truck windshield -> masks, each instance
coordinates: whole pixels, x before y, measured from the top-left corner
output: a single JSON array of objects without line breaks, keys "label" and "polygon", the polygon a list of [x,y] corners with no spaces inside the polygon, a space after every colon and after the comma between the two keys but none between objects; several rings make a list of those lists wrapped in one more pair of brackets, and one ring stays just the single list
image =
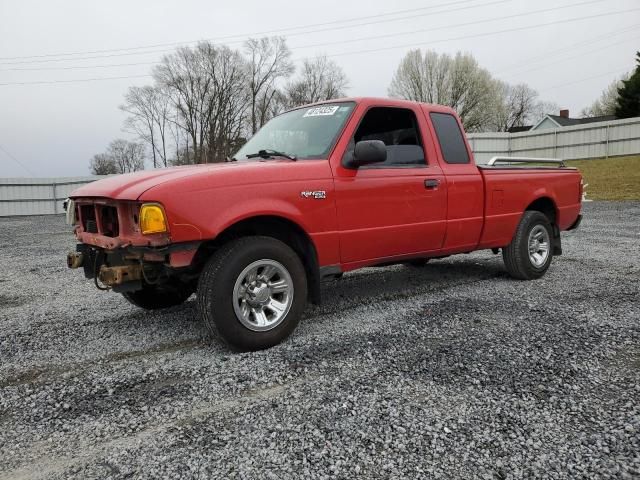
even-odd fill
[{"label": "truck windshield", "polygon": [[[299,159],[315,159],[326,158],[336,141],[338,136],[355,105],[354,101],[324,104],[296,109],[277,116],[265,124],[233,157],[237,160],[259,157],[258,152],[266,151],[281,152],[289,156]],[[281,156],[274,153],[270,156]]]}]

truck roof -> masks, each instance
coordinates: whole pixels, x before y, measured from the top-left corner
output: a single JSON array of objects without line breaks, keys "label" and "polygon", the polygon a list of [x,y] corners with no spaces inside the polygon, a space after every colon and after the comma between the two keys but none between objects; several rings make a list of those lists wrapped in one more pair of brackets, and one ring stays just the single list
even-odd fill
[{"label": "truck roof", "polygon": [[386,97],[345,97],[334,99],[321,101],[296,107],[291,110],[317,105],[340,102],[345,102],[350,101],[359,104],[364,104],[368,105],[372,104],[384,106],[391,106],[406,107],[418,105],[421,105],[425,107],[430,111],[434,111],[453,114],[457,116],[455,110],[450,107],[441,105],[402,99]]}]

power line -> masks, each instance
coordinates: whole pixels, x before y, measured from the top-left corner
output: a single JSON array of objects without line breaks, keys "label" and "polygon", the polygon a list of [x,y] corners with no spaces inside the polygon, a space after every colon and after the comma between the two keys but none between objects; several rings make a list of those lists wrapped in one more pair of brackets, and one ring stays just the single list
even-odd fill
[{"label": "power line", "polygon": [[[362,37],[339,41],[305,45],[296,48],[310,48],[322,46],[328,46],[347,43],[385,38],[429,32],[441,30],[456,27],[463,27],[496,21],[506,20],[526,16],[554,11],[596,3],[599,3],[606,0],[588,0],[582,2],[566,5],[527,12],[479,20],[449,25],[445,25],[392,34],[378,35],[366,37]],[[501,3],[501,1],[493,2],[494,3]]]},{"label": "power line", "polygon": [[0,150],[5,153],[6,157],[7,156],[15,162],[21,167],[28,173],[32,176],[36,176],[33,172],[15,157],[10,153],[1,145],[0,146]]},{"label": "power line", "polygon": [[615,70],[593,76],[589,77],[584,77],[580,79],[573,81],[555,85],[546,87],[544,87],[538,91],[542,92],[558,88],[583,82],[586,81],[612,75],[621,75],[628,70],[620,71],[620,69]]},{"label": "power line", "polygon": [[[423,7],[402,10],[367,16],[352,17],[350,19],[336,20],[320,23],[289,27],[273,30],[240,34],[209,38],[210,41],[242,37],[247,37],[272,34],[286,31],[330,25],[331,24],[348,23],[365,19],[377,18],[411,12],[420,11],[460,4],[469,3],[478,0],[462,0],[454,2],[450,2]],[[18,59],[39,58],[57,56],[69,56],[82,54],[105,53],[110,52],[171,46],[194,43],[202,40],[191,40],[187,41],[174,42],[122,48],[75,52],[10,57],[0,57],[0,60],[11,60]]]},{"label": "power line", "polygon": [[328,57],[333,57],[357,54],[372,53],[383,51],[420,46],[424,46],[433,44],[466,39],[490,36],[504,33],[508,33],[541,27],[567,23],[596,18],[627,13],[640,10],[640,8],[635,8],[613,12],[609,12],[587,16],[570,18],[557,21],[543,23],[501,30],[495,30],[490,32],[438,39],[427,42],[404,44],[378,48],[373,49],[369,49],[331,54],[325,55]]},{"label": "power line", "polygon": [[605,39],[632,31],[635,32],[640,26],[640,24],[635,24],[622,29],[615,28],[617,29],[589,39],[567,45],[563,48],[557,48],[552,52],[541,55],[533,56],[522,62],[517,63],[497,72],[496,75],[501,75],[508,72],[521,70],[524,67],[530,66],[532,62],[537,63],[541,61],[547,60],[551,57],[555,57],[564,53],[573,51],[577,47],[598,43],[601,39]]},{"label": "power line", "polygon": [[589,50],[589,51],[578,54],[574,54],[570,57],[557,59],[550,62],[546,62],[540,65],[534,66],[530,68],[518,69],[515,73],[511,73],[507,75],[511,77],[515,75],[520,75],[531,71],[535,71],[558,63],[563,62],[588,55],[594,52],[603,50],[631,41],[637,41],[639,37],[633,37],[635,38],[630,38],[619,41],[595,48]]},{"label": "power line", "polygon": [[129,56],[156,54],[171,52],[174,50],[161,49],[163,50],[154,50],[143,52],[134,52],[115,54],[101,55],[71,58],[58,59],[38,60],[27,61],[9,62],[0,62],[0,66],[9,65],[34,64],[57,62],[79,61],[86,60],[106,58]]},{"label": "power line", "polygon": [[62,70],[88,69],[97,68],[125,67],[128,66],[143,66],[158,65],[160,62],[136,62],[134,63],[110,64],[94,65],[82,66],[84,65],[61,67],[41,67],[9,68],[1,70],[0,71],[39,71]]},{"label": "power line", "polygon": [[[526,62],[521,62],[506,69],[494,73],[494,75],[502,75],[506,73],[509,76],[524,73],[542,68],[548,65],[571,59],[618,45],[632,40],[636,41],[638,37],[634,37],[619,41],[566,58],[561,58],[552,62],[544,62],[540,65],[522,70],[523,67],[527,67],[545,57],[531,57]],[[148,66],[159,65],[160,62],[135,62],[133,63],[109,64],[82,66],[54,67],[41,67],[11,68],[0,71],[49,71],[54,70],[59,71],[81,69],[106,68],[134,66]],[[606,38],[623,33],[627,33],[640,27],[640,23],[624,30],[618,30],[596,37],[587,41],[571,44],[565,48],[561,49],[557,49],[545,56],[548,57],[554,57],[561,53],[568,53],[572,51],[574,47],[587,45],[598,43],[599,39]],[[513,74],[507,72],[515,72]]]},{"label": "power line", "polygon": [[[428,42],[428,45],[471,38],[483,37],[547,26],[579,21],[607,16],[622,14],[640,10],[640,8],[630,9],[579,17],[575,17],[556,21],[537,24],[487,32],[433,40]],[[14,82],[0,83],[0,86],[17,85],[45,84],[66,83],[115,79],[126,78],[145,77],[151,75],[140,75],[129,77],[109,77],[82,79],[51,81],[19,82]],[[359,54],[370,53],[425,45],[427,42],[415,43],[398,45],[362,50],[346,52],[341,52],[327,55],[327,57],[332,57]]]},{"label": "power line", "polygon": [[[410,34],[456,27],[461,26],[466,26],[470,24],[483,23],[500,20],[506,18],[511,18],[514,16],[507,16],[460,24],[451,24],[429,29],[423,29],[415,31],[392,34],[340,41],[336,42],[328,42],[311,45],[307,45],[295,47],[291,47],[291,50],[321,46],[328,46],[356,41],[407,35]],[[102,65],[97,65],[93,67],[81,66],[55,67],[39,67],[17,68],[6,68],[5,71],[55,70],[67,70],[93,68],[106,68]],[[537,11],[527,13],[532,14],[550,11],[568,7],[600,2],[606,0],[591,0],[576,4]],[[159,62],[134,62],[136,63],[118,64],[112,66],[123,66],[154,65]],[[496,0],[480,5],[476,5],[473,7],[484,6],[489,6],[510,1],[512,0]],[[161,52],[151,52],[124,54],[113,56],[136,55]],[[9,65],[27,63],[29,62],[18,62],[14,63],[0,63],[0,65]],[[54,60],[47,60],[47,62],[58,61],[66,61],[69,59],[58,59]],[[82,59],[99,58],[104,58],[104,55],[99,57],[85,57]],[[528,14],[518,14],[517,16],[523,16]],[[173,50],[163,50],[164,53]],[[454,10],[448,10],[447,12],[456,11]],[[315,32],[305,32],[306,34]],[[82,60],[78,58],[72,60]],[[41,63],[40,60],[35,63]],[[414,16],[407,18],[414,18]]]},{"label": "power line", "polygon": [[142,75],[120,76],[105,77],[101,77],[81,79],[57,80],[16,82],[0,83],[0,86],[19,85],[32,85],[55,84],[71,83],[84,82],[88,82],[110,80],[127,79],[149,77],[153,75],[147,74]]},{"label": "power line", "polygon": [[[454,5],[469,3],[476,0],[460,0],[455,2],[451,2],[411,9],[402,10],[381,14],[360,17],[342,20],[334,20],[329,22],[310,24],[267,31],[249,33],[187,41],[114,49],[109,49],[79,52],[9,57],[0,57],[0,60],[12,60],[81,55],[99,53],[120,52],[172,46],[186,45],[203,41],[220,41],[242,37],[242,39],[226,43],[240,43],[245,41],[248,37],[279,33],[287,31],[305,29],[323,26],[355,22],[360,22],[354,25],[344,25],[316,30],[292,33],[288,36],[304,35],[338,29],[348,28],[415,18],[421,16],[453,12],[486,6],[497,2],[486,4],[482,3],[454,9],[449,8],[445,10],[370,22],[361,22],[364,20],[427,10]],[[35,60],[20,62],[3,62],[3,64],[39,63],[44,62],[77,60],[129,55],[156,53],[168,50],[153,51],[138,53],[126,53],[77,58],[69,58],[45,60]],[[513,0],[499,0],[504,3]]]},{"label": "power line", "polygon": [[[366,40],[373,40],[433,31],[485,23],[509,19],[541,13],[545,13],[562,9],[602,2],[603,0],[590,0],[577,3],[516,14],[455,24],[451,24],[430,28],[392,34],[380,35],[369,37],[364,37],[333,42],[327,42],[309,45],[305,45],[296,47],[291,47],[292,50],[322,46],[328,46]],[[4,69],[8,71],[56,70],[67,70],[97,68],[106,68],[120,66],[134,66],[155,65],[159,62],[135,62],[133,63],[107,65],[83,66],[51,67],[40,67],[12,68]],[[488,6],[493,4],[502,3],[510,0],[498,0],[492,2],[483,4],[482,6]]]},{"label": "power line", "polygon": [[[554,64],[567,59],[561,59],[551,62],[544,62],[540,65],[522,70],[523,67],[530,67],[532,63],[537,63],[541,60],[545,60],[562,54],[571,52],[577,47],[598,43],[602,39],[608,38],[622,34],[636,31],[640,24],[635,24],[623,29],[617,29],[587,40],[570,44],[563,48],[556,49],[552,52],[543,55],[531,57],[525,61],[511,66],[494,74],[498,76],[505,74],[510,76],[540,69],[550,64]],[[137,66],[147,66],[158,65],[160,62],[136,62],[132,63],[108,64],[83,66],[51,67],[32,67],[8,68],[3,71],[34,71],[67,70],[120,67]],[[575,55],[570,59],[580,56],[611,47],[637,38],[634,37],[600,47],[581,54]]]}]

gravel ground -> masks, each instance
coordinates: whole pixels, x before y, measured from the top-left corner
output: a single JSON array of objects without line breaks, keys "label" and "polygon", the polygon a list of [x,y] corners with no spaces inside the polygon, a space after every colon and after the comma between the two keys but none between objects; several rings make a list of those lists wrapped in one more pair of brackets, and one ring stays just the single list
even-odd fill
[{"label": "gravel ground", "polygon": [[421,478],[640,478],[640,203],[587,203],[582,229],[564,234],[564,252],[543,279],[529,283],[507,278],[500,257],[485,251],[436,261],[421,269],[398,266],[355,272],[323,285],[324,305],[309,308],[297,331],[283,344],[262,353],[234,354],[217,342],[206,343],[193,298],[183,306],[155,313],[137,310],[117,294],[100,292],[78,272],[69,272],[63,262],[74,241],[61,217],[0,218],[0,479],[8,478]]}]

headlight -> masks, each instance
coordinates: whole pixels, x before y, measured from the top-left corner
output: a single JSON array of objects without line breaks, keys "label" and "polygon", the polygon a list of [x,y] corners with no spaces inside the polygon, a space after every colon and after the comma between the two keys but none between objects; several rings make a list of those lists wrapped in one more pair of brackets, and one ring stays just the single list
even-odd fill
[{"label": "headlight", "polygon": [[66,223],[69,225],[75,225],[77,220],[76,215],[76,211],[75,204],[74,200],[68,199],[67,198],[65,207],[66,213]]},{"label": "headlight", "polygon": [[163,209],[159,204],[143,204],[140,209],[140,220],[139,220],[141,232],[145,234],[162,233],[167,231],[167,224]]}]

